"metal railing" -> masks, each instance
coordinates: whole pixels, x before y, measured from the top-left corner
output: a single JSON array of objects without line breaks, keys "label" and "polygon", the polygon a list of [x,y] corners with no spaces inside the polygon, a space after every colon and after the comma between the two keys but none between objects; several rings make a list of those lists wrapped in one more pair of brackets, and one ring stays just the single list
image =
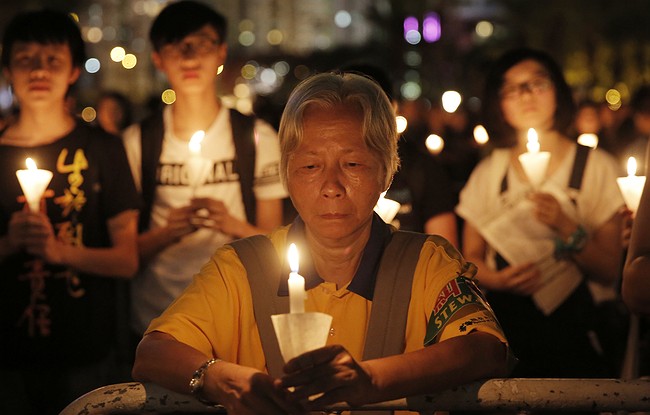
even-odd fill
[{"label": "metal railing", "polygon": [[[550,411],[637,412],[650,412],[650,379],[621,380],[617,379],[531,379],[512,378],[508,379],[492,379],[474,383],[433,394],[385,402],[354,408],[341,404],[322,409],[327,412],[353,409],[363,411],[381,411],[408,410],[425,414],[432,414],[437,411],[467,410],[512,412],[541,410]],[[191,413],[225,414],[225,409],[206,406],[189,396],[170,391],[154,384],[132,382],[105,386],[83,395],[65,408],[59,415],[93,415]]]}]

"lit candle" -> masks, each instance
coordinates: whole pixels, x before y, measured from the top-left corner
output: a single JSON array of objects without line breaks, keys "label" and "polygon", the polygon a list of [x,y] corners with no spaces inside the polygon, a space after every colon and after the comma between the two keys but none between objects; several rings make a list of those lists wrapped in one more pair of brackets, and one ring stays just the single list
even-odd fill
[{"label": "lit candle", "polygon": [[200,130],[194,133],[191,138],[188,145],[190,155],[187,162],[188,174],[188,181],[192,191],[193,196],[197,188],[200,185],[205,167],[206,161],[201,154],[201,143],[205,135],[204,131]]},{"label": "lit candle", "polygon": [[528,140],[527,145],[527,152],[520,155],[518,158],[530,183],[534,187],[538,187],[544,179],[550,158],[550,152],[540,152],[540,144],[538,139],[538,135],[534,128],[529,128],[527,136]]},{"label": "lit candle", "polygon": [[386,192],[382,192],[373,210],[381,217],[383,221],[387,223],[391,223],[398,212],[401,206],[399,202],[389,199],[385,198]]},{"label": "lit candle", "polygon": [[646,178],[645,176],[636,176],[637,163],[635,157],[630,157],[628,160],[627,167],[628,177],[621,177],[617,178],[617,182],[627,206],[635,214],[638,208],[642,192],[645,184]]},{"label": "lit candle", "polygon": [[16,174],[19,182],[31,211],[37,213],[40,209],[40,201],[53,176],[53,172],[42,169],[38,169],[33,159],[27,157],[26,162],[27,169],[17,170]]},{"label": "lit candle", "polygon": [[291,243],[289,248],[288,255],[288,259],[291,271],[289,277],[288,283],[290,302],[290,313],[304,313],[305,291],[305,279],[298,273],[299,263],[298,251],[295,244]]}]

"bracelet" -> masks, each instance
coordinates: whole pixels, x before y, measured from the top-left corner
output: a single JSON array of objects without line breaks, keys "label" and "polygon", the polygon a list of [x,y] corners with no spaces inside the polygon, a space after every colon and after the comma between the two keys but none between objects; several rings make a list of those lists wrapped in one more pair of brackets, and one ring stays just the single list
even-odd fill
[{"label": "bracelet", "polygon": [[564,241],[559,238],[555,238],[555,249],[554,256],[559,259],[564,259],[573,254],[581,252],[586,245],[588,239],[586,230],[582,225],[578,225],[577,229]]},{"label": "bracelet", "polygon": [[207,370],[210,366],[222,360],[220,359],[212,358],[201,365],[194,373],[192,378],[189,383],[190,391],[193,396],[200,402],[207,405],[214,406],[215,404],[203,398],[204,377]]}]

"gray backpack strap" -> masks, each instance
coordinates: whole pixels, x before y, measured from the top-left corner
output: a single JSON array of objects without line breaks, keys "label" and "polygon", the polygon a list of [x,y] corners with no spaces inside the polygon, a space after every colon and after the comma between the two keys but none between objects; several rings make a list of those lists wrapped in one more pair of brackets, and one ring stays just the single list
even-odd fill
[{"label": "gray backpack strap", "polygon": [[419,257],[422,246],[428,235],[420,233],[401,231],[395,231],[383,253],[375,285],[370,318],[364,347],[363,360],[373,359],[402,353],[405,347],[404,338],[408,309],[410,301],[413,276]]},{"label": "gray backpack strap", "polygon": [[281,264],[275,249],[269,238],[263,235],[256,235],[251,237],[237,240],[230,243],[237,253],[246,270],[252,297],[255,317],[264,352],[267,369],[270,375],[277,377],[282,375],[283,360],[272,323],[271,315],[289,312],[288,297],[281,297],[277,295],[281,274]]},{"label": "gray backpack strap", "polygon": [[[404,336],[411,293],[412,281],[422,246],[428,235],[419,233],[403,231],[395,231],[382,256],[375,284],[371,313],[364,347],[363,360],[368,360],[403,353],[405,347]],[[384,415],[393,411],[353,411],[351,415]]]}]

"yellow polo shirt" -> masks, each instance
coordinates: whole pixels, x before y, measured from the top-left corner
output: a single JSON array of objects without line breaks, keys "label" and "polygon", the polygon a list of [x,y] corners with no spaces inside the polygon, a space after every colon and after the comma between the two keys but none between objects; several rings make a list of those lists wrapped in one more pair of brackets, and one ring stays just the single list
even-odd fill
[{"label": "yellow polo shirt", "polygon": [[[176,299],[162,315],[151,322],[147,332],[158,331],[169,334],[179,341],[191,346],[205,354],[265,371],[265,359],[254,315],[251,293],[245,269],[233,248],[226,244],[217,251],[195,276],[191,284],[180,297]],[[405,336],[406,352],[423,348],[427,345],[469,333],[474,330],[491,333],[506,344],[506,339],[493,314],[472,280],[476,272],[475,265],[464,261],[456,249],[439,238],[429,237],[422,247],[413,279]],[[377,267],[385,239],[392,229],[375,217],[370,239],[357,274],[348,285],[337,288],[335,284],[321,281],[309,263],[309,254],[301,249],[300,272],[307,280],[307,296],[304,311],[319,311],[333,316],[328,344],[341,344],[359,361],[362,357],[366,331],[372,306],[371,294]],[[280,258],[285,258],[289,241],[304,238],[304,224],[299,220],[293,225],[280,228],[268,235]]]}]

